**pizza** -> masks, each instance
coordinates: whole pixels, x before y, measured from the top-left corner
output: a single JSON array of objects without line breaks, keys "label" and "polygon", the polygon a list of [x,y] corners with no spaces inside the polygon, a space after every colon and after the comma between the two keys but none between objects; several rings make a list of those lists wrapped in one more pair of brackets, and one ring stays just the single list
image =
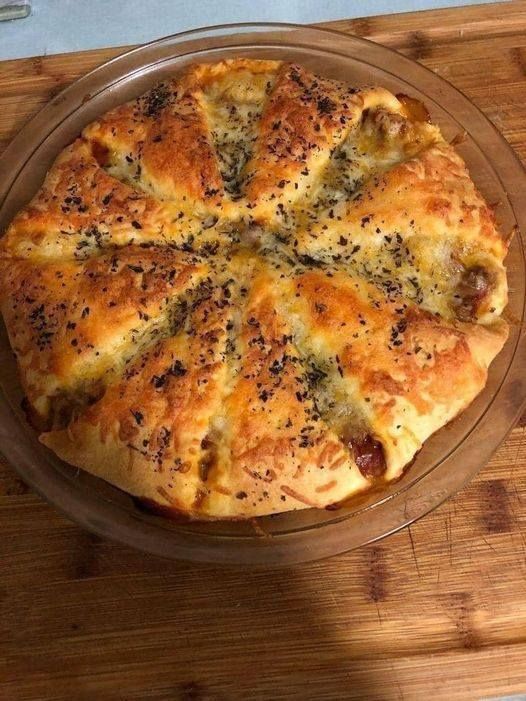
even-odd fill
[{"label": "pizza", "polygon": [[184,73],[152,87],[147,93],[102,115],[57,157],[38,193],[10,224],[0,244],[0,305],[20,373],[28,419],[39,432],[41,442],[63,460],[105,480],[165,514],[204,519],[241,519],[306,508],[334,508],[354,495],[399,478],[428,438],[464,410],[485,386],[489,366],[508,338],[502,314],[507,302],[505,258],[508,243],[454,147],[446,142],[421,102],[379,87],[355,87],[314,74],[300,65],[243,58],[189,67]]}]

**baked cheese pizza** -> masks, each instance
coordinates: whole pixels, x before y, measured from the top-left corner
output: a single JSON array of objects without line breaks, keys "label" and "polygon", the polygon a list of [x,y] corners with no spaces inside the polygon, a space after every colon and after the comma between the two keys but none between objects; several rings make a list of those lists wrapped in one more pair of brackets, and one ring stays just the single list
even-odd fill
[{"label": "baked cheese pizza", "polygon": [[298,64],[237,59],[192,67],[100,117],[57,157],[36,197],[13,219],[0,244],[1,308],[19,368],[27,414],[42,443],[67,462],[109,482],[163,513],[205,519],[247,518],[298,509],[335,507],[355,494],[400,477],[428,437],[462,412],[485,386],[489,365],[506,341],[507,327],[501,316],[507,302],[506,239],[497,230],[493,213],[475,187],[462,159],[440,133],[420,101],[376,87],[357,88],[313,74]]}]

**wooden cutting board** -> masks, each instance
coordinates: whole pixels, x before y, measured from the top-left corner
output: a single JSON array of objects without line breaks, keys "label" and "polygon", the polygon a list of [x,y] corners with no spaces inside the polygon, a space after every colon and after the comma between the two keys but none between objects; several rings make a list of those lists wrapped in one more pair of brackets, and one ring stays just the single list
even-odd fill
[{"label": "wooden cutting board", "polygon": [[[286,699],[473,699],[526,692],[526,443],[523,424],[517,427],[489,464],[467,489],[417,524],[377,544],[324,562],[273,571],[246,571],[163,561],[102,540],[81,530],[35,496],[5,463],[0,463],[0,700],[79,701]],[[526,1],[336,22],[329,26],[386,44],[421,62],[459,87],[485,112],[524,160],[526,156]],[[120,51],[110,49],[0,63],[0,151],[35,111],[72,80]]]}]

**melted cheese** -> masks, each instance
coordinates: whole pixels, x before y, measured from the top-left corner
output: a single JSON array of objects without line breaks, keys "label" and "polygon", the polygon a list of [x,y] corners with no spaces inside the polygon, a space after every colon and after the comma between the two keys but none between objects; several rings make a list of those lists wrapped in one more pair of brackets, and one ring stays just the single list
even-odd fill
[{"label": "melted cheese", "polygon": [[499,319],[506,302],[505,243],[462,161],[418,102],[379,88],[357,88],[314,75],[300,65],[239,59],[195,67],[100,117],[57,160],[38,195],[14,220],[2,242],[0,261],[1,305],[29,403],[49,429],[40,439],[58,455],[160,508],[200,518],[246,518],[293,509],[332,506],[382,480],[396,479],[427,438],[466,407],[485,385],[488,366],[506,339],[506,325]]},{"label": "melted cheese", "polygon": [[203,93],[203,99],[208,122],[226,191],[234,198],[240,198],[243,169],[251,157],[254,143],[257,137],[257,128],[263,107],[275,81],[275,74],[266,72],[255,74],[245,69],[221,77],[207,83]]}]

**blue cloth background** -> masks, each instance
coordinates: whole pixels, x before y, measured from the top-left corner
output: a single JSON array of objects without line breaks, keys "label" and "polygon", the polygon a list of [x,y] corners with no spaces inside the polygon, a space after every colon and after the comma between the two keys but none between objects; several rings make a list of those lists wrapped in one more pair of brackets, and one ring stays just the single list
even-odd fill
[{"label": "blue cloth background", "polygon": [[32,16],[25,19],[0,23],[0,59],[50,54],[96,48],[141,43],[185,30],[202,26],[232,22],[261,21],[275,21],[303,23],[327,21],[337,19],[472,4],[491,0],[253,0],[249,2],[245,0],[32,0]]}]

